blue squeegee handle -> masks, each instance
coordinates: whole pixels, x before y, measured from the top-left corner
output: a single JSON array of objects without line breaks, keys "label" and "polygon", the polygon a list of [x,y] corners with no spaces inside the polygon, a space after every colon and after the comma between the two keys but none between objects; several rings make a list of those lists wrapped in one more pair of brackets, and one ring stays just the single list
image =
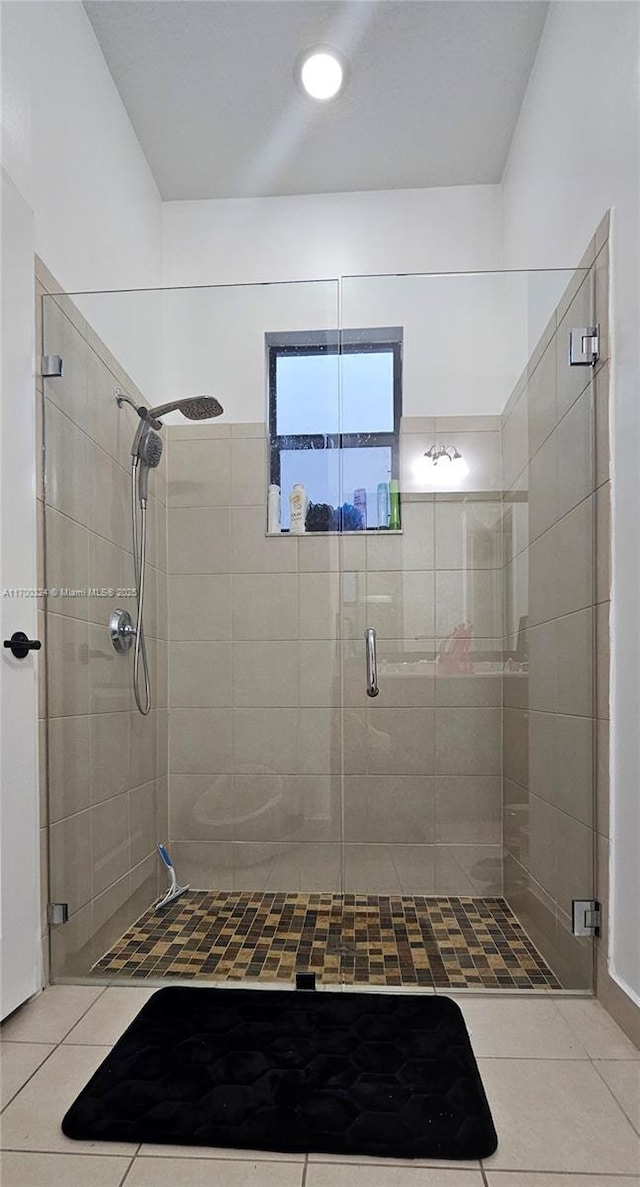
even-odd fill
[{"label": "blue squeegee handle", "polygon": [[157,849],[162,860],[167,868],[167,869],[172,870],[173,868],[173,864],[164,845],[161,843],[157,843]]}]

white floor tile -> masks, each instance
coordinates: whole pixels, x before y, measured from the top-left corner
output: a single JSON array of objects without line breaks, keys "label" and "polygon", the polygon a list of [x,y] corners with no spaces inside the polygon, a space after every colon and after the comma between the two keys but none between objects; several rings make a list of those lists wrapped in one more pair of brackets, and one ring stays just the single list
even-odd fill
[{"label": "white floor tile", "polygon": [[475,997],[465,998],[460,996],[455,998],[462,1011],[476,1057],[562,1059],[588,1059],[587,1054],[583,1046],[558,1011],[553,1001],[540,998],[501,998]]},{"label": "white floor tile", "polygon": [[133,987],[109,987],[67,1036],[65,1040],[66,1044],[109,1045],[115,1044],[148,1000],[157,991],[153,989]]},{"label": "white floor tile", "polygon": [[0,1054],[0,1108],[4,1108],[9,1101],[19,1090],[55,1047],[50,1044],[32,1044],[24,1042],[4,1042]]},{"label": "white floor tile", "polygon": [[306,1187],[482,1187],[483,1179],[480,1171],[455,1168],[441,1168],[409,1167],[389,1165],[366,1165],[354,1163],[344,1164],[310,1164],[307,1171]]},{"label": "white floor tile", "polygon": [[479,1066],[493,1115],[499,1143],[497,1153],[483,1163],[487,1169],[571,1172],[598,1174],[636,1174],[640,1168],[640,1141],[628,1121],[591,1064],[585,1061],[481,1059]]},{"label": "white floor tile", "polygon": [[109,1047],[59,1046],[2,1114],[2,1145],[4,1149],[71,1153],[92,1153],[104,1155],[128,1154],[132,1156],[137,1150],[137,1144],[89,1142],[77,1142],[65,1137],[60,1127],[65,1112],[108,1053]]},{"label": "white floor tile", "polygon": [[520,1172],[505,1172],[487,1170],[487,1180],[490,1187],[636,1187],[638,1180],[635,1176],[564,1174],[555,1174]]},{"label": "white floor tile", "polygon": [[406,1168],[410,1169],[419,1168],[446,1168],[480,1170],[480,1161],[474,1161],[431,1159],[398,1159],[378,1157],[352,1157],[329,1154],[315,1154],[311,1153],[308,1157],[309,1163],[320,1164],[339,1164],[347,1166],[356,1166],[373,1167],[377,1166]]},{"label": "white floor tile", "polygon": [[103,991],[103,986],[88,986],[63,985],[48,987],[40,994],[11,1015],[1,1026],[0,1035],[2,1040],[51,1043],[60,1042],[68,1032]]},{"label": "white floor tile", "polygon": [[599,1073],[604,1079],[633,1125],[640,1133],[640,1062],[619,1060],[617,1061],[597,1061],[594,1066]]},{"label": "white floor tile", "polygon": [[565,999],[556,999],[556,1005],[562,1016],[580,1040],[591,1058],[600,1060],[617,1059],[640,1059],[640,1052],[628,1038],[598,1001],[591,999]]},{"label": "white floor tile", "polygon": [[303,1163],[306,1155],[281,1152],[259,1151],[217,1147],[150,1144],[143,1144],[138,1153],[139,1157],[199,1158],[230,1159],[249,1161],[270,1161]]},{"label": "white floor tile", "polygon": [[130,1160],[123,1157],[105,1157],[81,1155],[43,1154],[4,1152],[0,1157],[0,1181],[3,1187],[119,1187]]},{"label": "white floor tile", "polygon": [[126,1187],[302,1187],[303,1166],[299,1164],[278,1162],[201,1159],[159,1158],[136,1158],[126,1181]]}]

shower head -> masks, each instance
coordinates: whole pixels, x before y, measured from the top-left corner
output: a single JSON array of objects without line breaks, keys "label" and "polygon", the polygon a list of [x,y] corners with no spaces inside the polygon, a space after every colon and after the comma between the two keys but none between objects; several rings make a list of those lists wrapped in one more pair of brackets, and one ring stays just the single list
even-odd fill
[{"label": "shower head", "polygon": [[177,410],[188,419],[195,420],[202,420],[220,416],[224,410],[222,406],[215,397],[207,395],[197,396],[169,402],[154,408],[149,408],[145,405],[139,405],[118,389],[115,394],[116,400],[120,407],[126,402],[132,406],[143,421],[149,424],[153,429],[158,430],[162,428],[162,422],[159,418],[167,413]]},{"label": "shower head", "polygon": [[150,468],[157,468],[161,459],[163,448],[163,441],[159,434],[149,427],[147,433],[141,436],[138,446],[138,455],[143,464]]},{"label": "shower head", "polygon": [[166,413],[177,410],[186,418],[193,420],[207,419],[220,416],[224,410],[222,406],[215,397],[208,395],[192,397],[170,402],[149,410],[146,415],[149,420],[155,421]]}]

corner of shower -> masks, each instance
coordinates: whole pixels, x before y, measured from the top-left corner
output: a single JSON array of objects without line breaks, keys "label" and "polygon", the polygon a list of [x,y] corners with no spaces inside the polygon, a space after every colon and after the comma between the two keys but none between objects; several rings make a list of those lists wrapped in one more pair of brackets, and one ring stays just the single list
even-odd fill
[{"label": "corner of shower", "polygon": [[[603,728],[598,653],[604,602],[595,550],[603,551],[594,402],[601,369],[564,365],[567,331],[595,323],[592,269],[567,272],[347,278],[334,282],[47,297],[43,352],[64,358],[63,375],[44,379],[49,903],[67,921],[51,923],[52,979],[154,985],[173,980],[288,986],[304,975],[324,989],[346,986],[424,991],[592,991],[594,940],[575,926],[594,922],[595,736]],[[151,407],[164,390],[225,391],[226,414],[211,405],[179,424],[179,401]],[[308,521],[300,527],[288,492],[304,486]],[[244,354],[228,328],[235,322],[248,328]],[[428,352],[422,350],[424,324],[432,327]],[[131,324],[145,328],[132,345]]]}]

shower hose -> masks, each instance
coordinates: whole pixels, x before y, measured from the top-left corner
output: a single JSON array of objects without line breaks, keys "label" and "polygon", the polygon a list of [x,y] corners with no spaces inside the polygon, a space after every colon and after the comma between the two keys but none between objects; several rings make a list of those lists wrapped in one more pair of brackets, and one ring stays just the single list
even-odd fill
[{"label": "shower hose", "polygon": [[[137,618],[135,632],[133,675],[133,690],[137,707],[142,715],[149,715],[151,705],[149,670],[143,624],[146,557],[147,511],[147,497],[138,498],[138,474],[139,460],[136,456],[132,461],[131,478],[131,502],[134,574],[137,608]],[[141,661],[144,688],[141,692]],[[138,527],[138,504],[140,508],[140,523]]]}]

